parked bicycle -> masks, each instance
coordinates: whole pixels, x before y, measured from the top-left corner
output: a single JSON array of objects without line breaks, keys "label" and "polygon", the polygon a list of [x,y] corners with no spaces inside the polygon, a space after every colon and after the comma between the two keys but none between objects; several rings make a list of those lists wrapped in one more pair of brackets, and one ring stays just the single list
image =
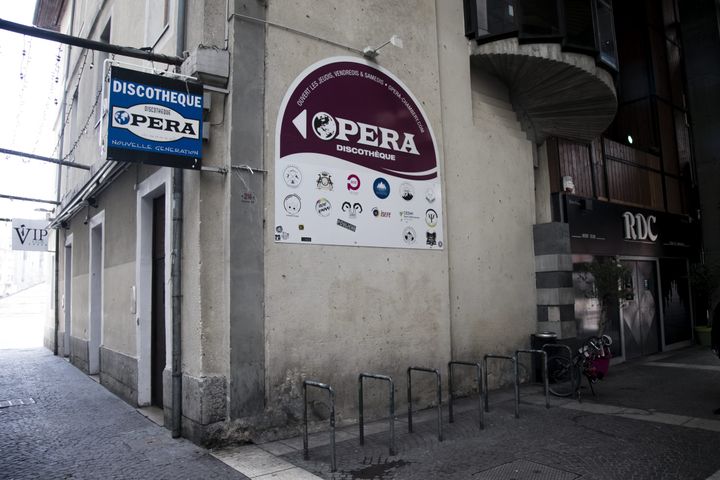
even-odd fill
[{"label": "parked bicycle", "polygon": [[[549,391],[557,396],[565,397],[575,394],[579,397],[580,386],[583,375],[586,379],[594,396],[596,396],[593,385],[606,376],[609,370],[610,361],[612,356],[609,348],[613,340],[607,335],[602,335],[601,337],[595,336],[588,338],[571,358],[567,353],[562,353],[560,349],[556,349],[554,353],[551,353],[548,359]],[[546,349],[558,345],[550,344],[543,347]],[[564,349],[569,352],[569,349]]]}]

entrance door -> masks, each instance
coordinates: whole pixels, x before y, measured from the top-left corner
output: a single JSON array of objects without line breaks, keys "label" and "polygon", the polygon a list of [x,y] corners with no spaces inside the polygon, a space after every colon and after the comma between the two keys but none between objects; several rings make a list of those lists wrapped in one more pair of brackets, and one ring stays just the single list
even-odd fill
[{"label": "entrance door", "polygon": [[624,300],[621,307],[623,324],[625,358],[629,359],[652,354],[660,350],[659,318],[658,307],[657,269],[655,261],[626,261],[621,262],[630,270],[630,279],[632,283],[632,297]]},{"label": "entrance door", "polygon": [[165,326],[165,287],[164,283],[165,269],[165,195],[153,199],[152,271],[151,354],[151,404],[163,408],[163,373],[166,363]]}]

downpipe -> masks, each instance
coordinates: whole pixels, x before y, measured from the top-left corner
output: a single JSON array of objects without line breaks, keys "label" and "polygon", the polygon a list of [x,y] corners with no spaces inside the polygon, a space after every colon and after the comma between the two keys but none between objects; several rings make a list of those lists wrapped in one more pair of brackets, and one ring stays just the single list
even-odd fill
[{"label": "downpipe", "polygon": [[[181,308],[182,292],[181,283],[183,203],[183,170],[175,167],[172,172],[172,257],[171,274],[172,296],[172,414],[171,430],[173,439],[180,437],[182,432],[182,372],[181,329]],[[178,9],[176,39],[176,55],[182,58],[185,44],[186,0],[178,0]]]}]

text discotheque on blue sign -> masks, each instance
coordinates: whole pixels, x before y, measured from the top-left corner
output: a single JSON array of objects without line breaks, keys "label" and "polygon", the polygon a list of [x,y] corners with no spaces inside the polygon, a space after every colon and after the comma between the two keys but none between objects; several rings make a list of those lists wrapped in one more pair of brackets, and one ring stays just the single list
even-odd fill
[{"label": "text discotheque on blue sign", "polygon": [[203,98],[203,90],[201,84],[116,67],[111,70],[107,148],[109,160],[142,163],[181,168],[201,169]]}]

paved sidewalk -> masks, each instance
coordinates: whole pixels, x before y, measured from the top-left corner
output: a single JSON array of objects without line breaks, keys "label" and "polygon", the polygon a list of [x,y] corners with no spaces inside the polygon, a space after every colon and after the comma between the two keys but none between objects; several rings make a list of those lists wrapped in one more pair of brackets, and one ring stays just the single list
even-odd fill
[{"label": "paved sidewalk", "polygon": [[64,360],[43,349],[26,350],[0,350],[0,479],[243,479],[247,478],[211,456],[207,451],[183,439],[172,439],[169,431],[155,424]]},{"label": "paved sidewalk", "polygon": [[301,437],[253,446],[229,447],[212,453],[252,477],[286,479],[407,479],[560,480],[693,479],[720,478],[720,454],[720,419],[711,412],[720,405],[720,361],[706,349],[692,348],[674,353],[668,353],[612,367],[608,378],[597,385],[598,399],[585,390],[583,402],[551,397],[551,409],[545,409],[545,400],[536,387],[524,385],[520,419],[513,418],[513,396],[511,392],[491,392],[491,412],[486,415],[486,428],[481,432],[477,426],[476,401],[463,401],[454,424],[447,424],[447,410],[444,417],[444,442],[437,442],[435,411],[419,412],[415,419],[415,433],[409,434],[401,412],[396,425],[398,456],[388,456],[386,422],[370,424],[364,448],[359,446],[356,426],[338,430],[337,445],[338,473],[329,472],[330,452],[327,431],[311,435],[310,461],[303,460]]}]

